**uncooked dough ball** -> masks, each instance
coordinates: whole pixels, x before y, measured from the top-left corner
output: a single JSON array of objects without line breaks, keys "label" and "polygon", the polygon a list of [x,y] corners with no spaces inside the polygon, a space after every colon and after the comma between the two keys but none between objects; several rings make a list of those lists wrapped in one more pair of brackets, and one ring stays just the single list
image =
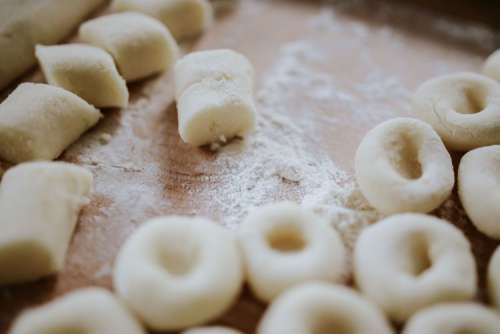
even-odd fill
[{"label": "uncooked dough ball", "polygon": [[487,77],[471,73],[457,73],[432,79],[422,84],[415,93],[413,103],[416,115],[430,124],[439,134],[448,148],[454,150],[465,151],[486,145],[500,144],[500,85],[495,81]]},{"label": "uncooked dough ball", "polygon": [[89,202],[88,198],[92,189],[93,179],[92,174],[84,168],[71,164],[60,162],[32,162],[19,165],[8,170],[3,176],[0,188],[0,266],[0,284],[18,283],[35,280],[41,277],[60,271],[64,265],[66,251],[78,219],[80,208]]},{"label": "uncooked dough ball", "polygon": [[168,30],[162,23],[153,18],[140,13],[134,13],[130,12],[104,16],[88,21],[81,25],[79,31],[79,36],[82,41],[99,47],[110,53],[114,58],[121,75],[128,81],[134,81],[168,69],[177,59],[179,52],[177,44]]},{"label": "uncooked dough ball", "polygon": [[488,269],[488,290],[490,301],[496,309],[500,311],[500,247],[498,247],[494,253],[490,261]]},{"label": "uncooked dough ball", "polygon": [[114,0],[112,3],[112,8],[117,11],[132,11],[141,12],[159,19],[170,31],[174,37],[178,40],[197,36],[208,28],[213,23],[213,10],[209,0]]},{"label": "uncooked dough ball", "polygon": [[35,53],[45,77],[49,84],[61,87],[76,94],[91,104],[97,107],[127,107],[129,94],[125,81],[119,74],[112,57],[106,52],[99,48],[83,44],[64,44],[66,45],[45,46],[37,45]]},{"label": "uncooked dough ball", "polygon": [[384,213],[388,214],[404,212],[428,212],[434,209],[447,199],[451,192],[454,184],[454,173],[451,158],[440,138],[430,126],[419,120],[408,118],[395,118],[380,124],[367,133],[357,150],[355,161],[356,178],[363,194],[372,206]]},{"label": "uncooked dough ball", "polygon": [[64,150],[87,130],[96,124],[102,115],[99,111],[76,95],[61,88],[44,84],[22,83],[0,104],[0,158],[10,162],[17,163],[29,160],[51,160],[57,158]]},{"label": "uncooked dough ball", "polygon": [[459,333],[496,334],[500,332],[500,316],[493,311],[479,304],[467,303],[458,303],[454,304],[443,304],[432,307],[419,312],[412,317],[406,325],[403,334],[461,334]]},{"label": "uncooked dough ball", "polygon": [[482,70],[483,74],[497,81],[500,81],[500,49],[490,55],[485,62],[485,63]]},{"label": "uncooked dough ball", "polygon": [[126,241],[117,258],[114,274],[114,286],[119,296],[148,327],[157,331],[179,330],[204,323],[216,318],[225,312],[237,298],[243,283],[243,270],[239,251],[235,238],[229,231],[206,219],[174,216],[153,219],[144,224]]},{"label": "uncooked dough ball", "polygon": [[495,145],[476,149],[465,154],[461,159],[458,172],[458,184],[459,196],[467,214],[477,229],[492,238],[500,239],[500,222],[498,218],[500,217],[500,171],[499,167],[500,159],[500,145]]},{"label": "uncooked dough ball", "polygon": [[321,280],[332,282],[339,282],[345,272],[346,261],[344,245],[338,234],[328,223],[307,210],[293,203],[283,202],[256,209],[248,216],[241,227],[240,242],[243,252],[249,284],[255,295],[261,300],[269,302],[286,290],[295,285],[309,281]]},{"label": "uncooked dough ball", "polygon": [[198,327],[200,328],[195,328],[182,332],[182,334],[242,334],[242,333],[233,329],[228,328],[224,327]]},{"label": "uncooked dough ball", "polygon": [[38,334],[42,333],[47,334],[65,333],[98,334],[146,334],[139,324],[110,292],[100,288],[86,288],[68,294],[46,305],[25,312],[16,320],[9,334]]},{"label": "uncooked dough ball", "polygon": [[377,304],[395,321],[403,322],[417,311],[439,303],[469,300],[475,295],[477,282],[475,262],[468,242],[461,231],[446,221],[428,215],[416,214],[400,214],[385,219],[365,229],[361,234],[355,246],[354,259],[354,272],[357,285],[362,293]]},{"label": "uncooked dough ball", "polygon": [[327,333],[374,334],[392,334],[393,332],[388,322],[381,311],[353,290],[341,286],[331,285],[324,283],[309,283],[288,290],[277,298],[266,311],[258,327],[257,334],[276,334],[280,333],[293,334]]}]

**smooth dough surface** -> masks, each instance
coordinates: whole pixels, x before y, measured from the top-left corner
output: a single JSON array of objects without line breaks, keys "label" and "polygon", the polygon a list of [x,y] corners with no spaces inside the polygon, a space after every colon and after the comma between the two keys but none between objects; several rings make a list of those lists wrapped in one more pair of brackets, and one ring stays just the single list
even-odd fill
[{"label": "smooth dough surface", "polygon": [[72,143],[91,127],[95,125],[102,115],[98,110],[76,95],[61,88],[44,84],[22,83],[0,104],[0,158],[13,163],[17,163],[30,160],[51,160],[56,158]]},{"label": "smooth dough surface", "polygon": [[119,74],[112,57],[106,52],[99,48],[83,44],[64,44],[66,45],[45,46],[37,45],[35,53],[45,77],[48,83],[65,89],[79,96],[96,107],[127,107],[129,94],[125,81]]},{"label": "smooth dough surface", "polygon": [[346,254],[343,243],[337,232],[325,221],[306,209],[296,204],[288,202],[282,202],[255,209],[245,220],[242,225],[239,237],[250,287],[256,296],[262,301],[269,302],[282,293],[293,286],[310,281],[318,281],[337,282],[341,281],[345,273],[346,261]]},{"label": "smooth dough surface", "polygon": [[432,125],[449,149],[461,151],[465,151],[488,145],[500,144],[500,85],[492,79],[478,74],[470,73],[457,73],[434,78],[423,83],[417,90],[413,99],[413,110],[418,117]]},{"label": "smooth dough surface", "polygon": [[0,90],[7,86],[11,81],[21,75],[36,63],[34,48],[36,44],[55,44],[68,36],[87,15],[105,2],[104,0],[67,1],[60,0],[1,0],[0,6]]},{"label": "smooth dough surface", "polygon": [[109,292],[101,288],[86,288],[68,294],[52,302],[37,308],[25,312],[16,320],[9,334],[61,334],[65,333],[80,334],[146,334],[140,325],[117,299]]},{"label": "smooth dough surface", "polygon": [[500,316],[493,311],[479,304],[467,303],[458,303],[454,304],[442,304],[425,309],[419,312],[412,317],[406,325],[403,334],[458,334],[463,333],[492,334],[496,334],[500,332]]},{"label": "smooth dough surface", "polygon": [[170,31],[175,38],[179,40],[194,37],[205,31],[213,23],[213,11],[212,6],[208,0],[114,0],[111,7],[116,11],[132,11],[141,12],[159,19]]},{"label": "smooth dough surface", "polygon": [[186,331],[182,332],[182,334],[242,334],[241,332],[230,328],[214,326],[215,327],[199,327],[190,329]]},{"label": "smooth dough surface", "polygon": [[120,297],[147,326],[155,331],[179,330],[192,326],[200,325],[216,318],[225,312],[237,298],[243,283],[243,266],[235,237],[231,233],[220,226],[206,219],[189,217],[170,216],[153,219],[143,224],[126,242],[120,251],[116,261],[113,279],[115,289]]},{"label": "smooth dough surface", "polygon": [[63,268],[66,251],[78,219],[80,208],[87,203],[92,189],[93,179],[92,174],[84,168],[72,164],[60,162],[31,162],[21,164],[8,170],[3,176],[0,186],[0,241],[0,284],[16,283],[35,280],[39,278],[59,271]]},{"label": "smooth dough surface", "polygon": [[258,327],[257,334],[275,334],[279,333],[294,334],[308,334],[312,333],[325,334],[341,333],[360,334],[376,333],[381,334],[393,334],[392,329],[382,312],[370,302],[364,299],[355,291],[342,286],[323,283],[308,283],[288,290],[277,298],[266,311]]},{"label": "smooth dough surface", "polygon": [[454,183],[454,172],[451,158],[440,138],[431,126],[419,120],[410,118],[394,118],[378,125],[366,134],[357,150],[355,160],[355,169],[356,179],[363,194],[372,206],[383,213],[390,214],[404,212],[417,212],[426,213],[436,208],[450,196]]},{"label": "smooth dough surface", "polygon": [[500,312],[500,247],[497,247],[490,261],[488,269],[488,279],[487,277],[488,285],[488,293],[491,304]]},{"label": "smooth dough surface", "polygon": [[500,81],[500,49],[494,52],[488,57],[483,66],[482,73],[487,76],[497,81]]},{"label": "smooth dough surface", "polygon": [[354,274],[356,283],[362,293],[382,308],[393,321],[403,322],[420,310],[439,303],[469,300],[474,297],[477,287],[476,267],[469,243],[460,230],[448,222],[431,216],[419,214],[398,214],[385,219],[365,229],[361,234],[355,246],[354,259]]},{"label": "smooth dough surface", "polygon": [[462,205],[463,205],[467,214],[476,228],[483,233],[492,238],[496,239],[500,239],[500,206],[500,145],[496,145],[479,148],[471,151],[464,155],[460,162],[458,173],[458,191]]},{"label": "smooth dough surface", "polygon": [[170,68],[178,57],[179,50],[176,42],[166,27],[156,19],[140,13],[126,12],[99,17],[81,24],[79,31],[79,37],[82,41],[102,48],[112,55],[123,78],[128,81],[138,80]]}]

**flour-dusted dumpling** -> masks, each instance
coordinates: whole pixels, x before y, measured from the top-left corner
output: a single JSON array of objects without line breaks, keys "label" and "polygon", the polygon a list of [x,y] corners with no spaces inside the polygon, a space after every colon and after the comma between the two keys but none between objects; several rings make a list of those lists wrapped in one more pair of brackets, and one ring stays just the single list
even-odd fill
[{"label": "flour-dusted dumpling", "polygon": [[413,107],[416,115],[431,125],[441,137],[446,146],[453,150],[465,151],[483,146],[500,144],[500,85],[494,80],[478,74],[470,73],[458,73],[438,77],[425,82],[417,90],[413,99]]},{"label": "flour-dusted dumpling", "polygon": [[129,94],[125,81],[119,74],[112,57],[106,52],[99,48],[83,44],[64,44],[66,45],[45,46],[37,45],[36,50],[36,55],[46,79],[49,84],[61,87],[79,96],[91,104],[97,107],[127,107]]},{"label": "flour-dusted dumpling", "polygon": [[0,187],[0,284],[16,283],[35,280],[41,277],[57,272],[63,268],[66,251],[78,218],[80,208],[87,203],[93,184],[92,174],[84,168],[72,164],[60,162],[31,162],[18,165],[8,170],[3,176]]},{"label": "flour-dusted dumpling", "polygon": [[16,320],[9,333],[12,334],[59,334],[68,333],[77,334],[146,334],[141,326],[121,303],[109,292],[101,288],[86,288],[68,294],[52,302],[42,306],[25,312]]},{"label": "flour-dusted dumpling", "polygon": [[177,44],[168,30],[161,22],[144,14],[128,12],[99,17],[86,22],[80,26],[79,36],[82,41],[102,48],[112,55],[123,78],[128,81],[134,81],[168,69],[177,59],[179,52]]},{"label": "flour-dusted dumpling", "polygon": [[242,334],[242,333],[236,330],[230,328],[214,326],[215,327],[203,327],[193,328],[186,331],[182,332],[182,334]]},{"label": "flour-dusted dumpling", "polygon": [[117,11],[132,11],[141,12],[159,19],[170,31],[175,38],[179,40],[181,39],[195,37],[207,29],[213,23],[213,10],[209,0],[114,0],[112,3],[112,8]]},{"label": "flour-dusted dumpling", "polygon": [[466,301],[474,297],[477,287],[477,276],[475,263],[469,243],[461,231],[448,222],[428,215],[418,214],[398,214],[385,219],[365,229],[361,234],[355,246],[354,259],[354,271],[356,283],[362,293],[381,307],[392,320],[402,323],[416,312],[430,306],[446,302]]},{"label": "flour-dusted dumpling", "polygon": [[15,163],[31,160],[51,160],[57,158],[64,150],[87,130],[96,124],[102,115],[98,110],[76,95],[61,88],[44,84],[22,83],[0,104],[0,159]]},{"label": "flour-dusted dumpling", "polygon": [[231,232],[208,220],[194,217],[169,216],[153,219],[143,224],[125,243],[120,251],[116,261],[113,278],[115,290],[120,297],[137,316],[151,329],[158,331],[175,331],[202,324],[220,316],[236,301],[243,283],[243,267],[237,243]]},{"label": "flour-dusted dumpling", "polygon": [[483,74],[497,81],[500,81],[500,49],[494,52],[489,56],[485,62],[482,70]]},{"label": "flour-dusted dumpling", "polygon": [[426,213],[436,208],[450,196],[454,183],[454,173],[451,158],[441,140],[431,126],[419,120],[410,118],[394,118],[378,125],[367,133],[360,144],[356,153],[355,164],[356,179],[363,194],[372,206],[386,214],[405,212],[419,212]]},{"label": "flour-dusted dumpling", "polygon": [[500,312],[500,248],[498,246],[490,260],[488,268],[488,280],[487,278],[488,284],[488,293],[491,304]]}]

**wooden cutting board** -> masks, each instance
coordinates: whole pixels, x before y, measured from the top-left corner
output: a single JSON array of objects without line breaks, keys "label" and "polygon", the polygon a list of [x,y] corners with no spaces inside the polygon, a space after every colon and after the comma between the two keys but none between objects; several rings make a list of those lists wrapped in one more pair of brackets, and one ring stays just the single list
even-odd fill
[{"label": "wooden cutting board", "polygon": [[[342,3],[328,6],[312,1],[242,1],[238,8],[219,17],[213,28],[198,40],[184,47],[186,51],[195,49],[232,48],[245,54],[254,64],[257,72],[257,92],[259,113],[275,114],[299,129],[295,141],[311,147],[310,154],[330,158],[333,166],[352,175],[354,152],[365,132],[376,124],[390,117],[411,115],[408,101],[411,93],[420,82],[437,75],[459,71],[478,71],[485,57],[497,46],[494,32],[483,27],[441,19],[436,15],[395,4],[389,6],[384,2],[365,3],[356,0],[353,7]],[[230,193],[241,180],[239,161],[247,165],[252,164],[254,158],[243,145],[229,153],[224,149],[218,152],[190,147],[182,142],[178,135],[171,73],[164,74],[130,85],[130,106],[122,110],[104,110],[105,117],[98,125],[67,150],[61,159],[87,167],[95,175],[95,191],[91,202],[83,211],[69,250],[64,271],[58,275],[33,283],[0,288],[0,332],[5,334],[10,323],[23,309],[43,303],[74,289],[94,285],[111,288],[111,273],[113,261],[121,244],[145,220],[154,216],[170,214],[200,214],[226,224],[239,207],[248,204],[253,187],[248,185],[242,192]],[[465,231],[473,245],[481,278],[481,293],[477,298],[484,301],[484,274],[487,262],[497,243],[483,236],[473,228],[453,194],[451,201],[434,213],[448,219]],[[245,291],[236,305],[218,323],[229,325],[252,334],[265,307]],[[284,179],[276,181],[268,198],[279,199],[286,198],[300,200],[304,194],[295,191],[301,184]],[[28,80],[41,81],[40,72],[28,76]],[[225,164],[230,154],[234,164]],[[455,163],[460,155],[454,154]]]}]

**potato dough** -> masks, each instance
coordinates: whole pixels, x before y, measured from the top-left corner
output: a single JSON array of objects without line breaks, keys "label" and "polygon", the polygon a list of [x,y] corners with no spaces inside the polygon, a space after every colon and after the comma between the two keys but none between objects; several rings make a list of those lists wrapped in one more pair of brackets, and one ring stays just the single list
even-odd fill
[{"label": "potato dough", "polygon": [[183,332],[182,334],[242,334],[242,333],[233,329],[228,328],[224,327],[201,327],[197,328],[193,328],[189,330]]},{"label": "potato dough", "polygon": [[498,218],[500,215],[500,169],[498,168],[500,161],[500,145],[495,145],[476,149],[465,154],[461,159],[458,172],[458,184],[459,196],[467,214],[477,229],[491,238],[500,239],[500,222]]},{"label": "potato dough", "polygon": [[266,311],[258,327],[257,334],[273,334],[284,333],[288,334],[333,333],[368,334],[368,333],[389,334],[394,333],[382,312],[372,304],[361,297],[353,290],[344,287],[322,283],[309,283],[288,290],[277,298]]},{"label": "potato dough", "polygon": [[479,304],[467,303],[459,303],[455,304],[443,304],[432,307],[419,312],[411,318],[405,327],[403,334],[453,334],[466,333],[495,334],[499,333],[500,327],[500,316],[491,310]]},{"label": "potato dough", "polygon": [[490,261],[488,271],[488,291],[491,304],[500,312],[500,246],[495,251]]},{"label": "potato dough", "polygon": [[66,295],[46,305],[25,312],[16,320],[9,334],[54,334],[58,333],[89,334],[145,334],[139,323],[129,314],[125,307],[120,304],[110,292],[100,288],[85,288]]},{"label": "potato dough", "polygon": [[354,272],[357,285],[362,293],[379,305],[394,321],[403,322],[416,312],[432,305],[444,302],[465,301],[475,296],[477,279],[475,264],[469,244],[462,232],[446,221],[431,216],[419,214],[400,214],[385,219],[365,229],[361,234],[355,246],[354,259]]},{"label": "potato dough", "polygon": [[96,18],[81,25],[79,31],[79,36],[82,41],[99,47],[110,53],[114,58],[121,75],[128,81],[138,80],[171,67],[177,58],[179,53],[177,44],[168,30],[163,24],[155,19],[140,13],[121,13]]},{"label": "potato dough", "polygon": [[247,217],[241,228],[240,241],[245,261],[249,285],[256,296],[261,300],[267,302],[272,300],[284,291],[295,285],[311,281],[320,280],[332,282],[339,282],[345,272],[345,266],[346,262],[344,246],[337,232],[325,221],[303,208],[293,203],[283,202],[256,209]]},{"label": "potato dough", "polygon": [[430,126],[419,120],[408,118],[396,118],[380,124],[368,132],[362,141],[356,153],[355,164],[356,178],[363,194],[372,206],[384,213],[388,214],[404,212],[419,212],[426,213],[436,208],[450,196],[454,183],[454,173],[451,158],[440,138]]},{"label": "potato dough", "polygon": [[173,216],[154,219],[144,224],[128,239],[117,257],[113,279],[116,291],[121,298],[148,327],[156,331],[180,330],[190,326],[200,325],[216,318],[225,312],[237,298],[243,283],[243,271],[240,255],[236,241],[232,234],[214,223],[205,219]]},{"label": "potato dough", "polygon": [[500,81],[500,49],[490,55],[485,62],[485,63],[482,70],[483,74],[497,81]]},{"label": "potato dough", "polygon": [[72,143],[91,127],[95,125],[102,115],[99,111],[76,95],[61,88],[44,84],[22,83],[0,104],[0,159],[15,163],[31,160],[51,160],[56,158]]},{"label": "potato dough", "polygon": [[37,45],[35,53],[46,79],[49,84],[61,87],[79,96],[91,104],[97,107],[126,107],[128,103],[128,90],[124,79],[120,76],[112,58],[107,52],[95,47],[83,44],[64,44],[66,45],[46,46]]},{"label": "potato dough", "polygon": [[413,103],[416,115],[430,124],[439,134],[448,148],[454,150],[465,151],[486,145],[500,144],[500,85],[495,81],[487,77],[471,73],[457,73],[432,79],[422,84],[415,93]]},{"label": "potato dough", "polygon": [[209,0],[114,0],[112,3],[112,8],[117,11],[132,11],[141,12],[159,19],[170,31],[174,37],[178,40],[197,36],[209,27],[213,21],[213,10]]},{"label": "potato dough", "polygon": [[16,283],[35,280],[41,277],[57,272],[63,268],[67,248],[77,221],[80,208],[88,202],[88,198],[92,189],[93,178],[91,173],[82,167],[62,162],[32,162],[19,165],[10,169],[4,174],[0,188],[0,252],[0,284]]}]

